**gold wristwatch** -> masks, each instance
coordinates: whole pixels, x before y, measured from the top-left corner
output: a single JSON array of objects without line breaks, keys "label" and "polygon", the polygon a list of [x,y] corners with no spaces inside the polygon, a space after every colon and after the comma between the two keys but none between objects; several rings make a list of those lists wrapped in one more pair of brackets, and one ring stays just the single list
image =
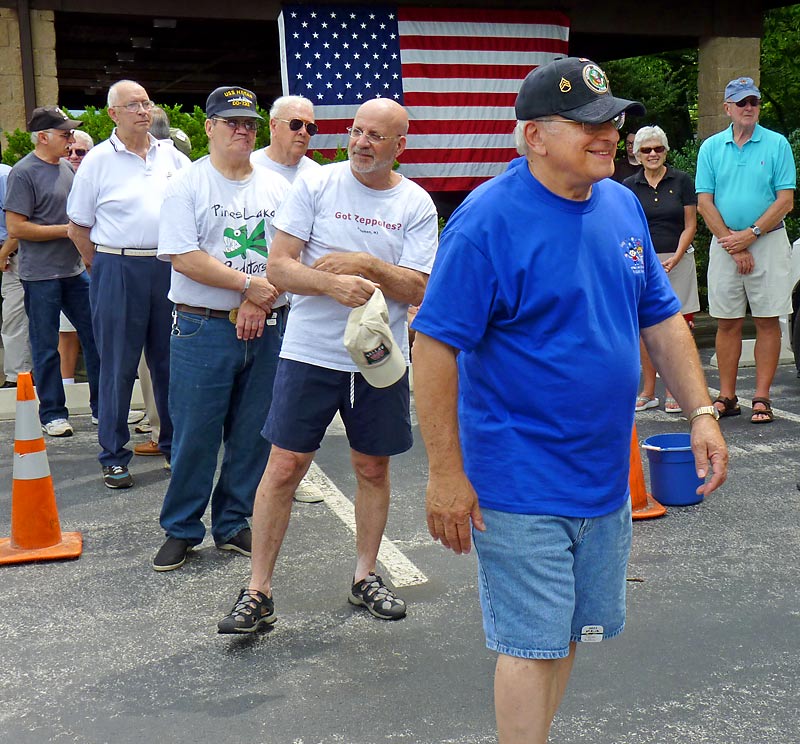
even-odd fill
[{"label": "gold wristwatch", "polygon": [[720,417],[718,409],[712,405],[696,407],[688,416],[688,421],[690,425],[695,418],[702,415],[709,415],[713,416],[715,420],[719,420]]}]

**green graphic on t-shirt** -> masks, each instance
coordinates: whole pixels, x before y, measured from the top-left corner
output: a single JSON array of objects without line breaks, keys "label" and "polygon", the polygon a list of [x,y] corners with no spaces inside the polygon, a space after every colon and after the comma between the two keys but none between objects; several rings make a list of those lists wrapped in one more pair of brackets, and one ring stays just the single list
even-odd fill
[{"label": "green graphic on t-shirt", "polygon": [[246,224],[238,228],[225,228],[223,235],[230,240],[238,244],[229,250],[224,250],[225,258],[232,258],[240,256],[246,257],[247,251],[253,251],[266,258],[268,257],[265,226],[265,222],[262,218],[248,237]]}]

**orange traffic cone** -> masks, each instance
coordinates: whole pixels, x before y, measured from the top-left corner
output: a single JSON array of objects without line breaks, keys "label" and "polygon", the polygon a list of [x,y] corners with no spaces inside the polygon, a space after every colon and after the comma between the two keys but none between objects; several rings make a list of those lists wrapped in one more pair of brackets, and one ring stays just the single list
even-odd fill
[{"label": "orange traffic cone", "polygon": [[636,427],[634,423],[632,434],[630,460],[629,484],[631,497],[632,515],[633,520],[652,518],[663,516],[666,512],[666,508],[654,499],[646,490],[645,480],[643,470]]},{"label": "orange traffic cone", "polygon": [[82,551],[82,537],[80,533],[61,533],[53,485],[38,413],[32,379],[29,372],[18,375],[12,496],[11,537],[0,539],[0,565],[5,564],[74,558],[79,557]]}]

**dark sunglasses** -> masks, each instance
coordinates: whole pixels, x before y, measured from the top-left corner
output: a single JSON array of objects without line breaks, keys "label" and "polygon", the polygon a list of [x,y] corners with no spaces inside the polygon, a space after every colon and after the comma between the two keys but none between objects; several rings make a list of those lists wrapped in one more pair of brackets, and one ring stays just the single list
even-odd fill
[{"label": "dark sunglasses", "polygon": [[749,104],[754,107],[760,106],[761,100],[753,96],[751,96],[735,102],[735,105],[740,108],[742,108]]},{"label": "dark sunglasses", "polygon": [[79,148],[75,148],[70,150],[71,154],[75,155],[79,157],[82,157],[86,155],[88,151],[87,149]]},{"label": "dark sunglasses", "polygon": [[280,118],[277,120],[285,122],[289,125],[290,130],[295,132],[301,130],[304,125],[309,136],[315,136],[319,130],[318,126],[314,123],[304,121],[300,119],[294,118],[290,120]]},{"label": "dark sunglasses", "polygon": [[646,155],[654,152],[658,154],[662,154],[666,150],[666,146],[658,145],[660,146],[648,147],[640,147],[639,152]]}]

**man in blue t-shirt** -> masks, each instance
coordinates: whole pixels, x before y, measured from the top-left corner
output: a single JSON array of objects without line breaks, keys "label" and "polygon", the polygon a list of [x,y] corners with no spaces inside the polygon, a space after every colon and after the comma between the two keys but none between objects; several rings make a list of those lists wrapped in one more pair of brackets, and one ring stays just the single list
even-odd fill
[{"label": "man in blue t-shirt", "polygon": [[470,521],[479,563],[479,584],[487,646],[499,653],[495,682],[496,717],[501,742],[544,743],[569,678],[577,642],[600,641],[622,632],[625,616],[625,576],[630,544],[629,452],[639,368],[638,341],[640,332],[656,365],[689,417],[698,476],[714,475],[699,491],[708,494],[726,479],[727,453],[706,388],[699,359],[674,294],[652,248],[646,220],[634,194],[610,179],[618,135],[626,111],[643,113],[642,104],[612,97],[604,71],[587,59],[564,58],[535,69],[524,81],[516,102],[516,143],[523,158],[469,196],[448,222],[420,312],[413,324],[417,333],[414,351],[415,401],[430,462],[427,507],[429,533],[458,554],[471,548]]},{"label": "man in blue t-shirt", "polygon": [[713,234],[709,251],[708,280],[709,312],[718,322],[716,340],[720,393],[714,403],[722,417],[740,414],[736,389],[744,319],[748,303],[756,328],[755,364],[756,380],[751,419],[755,425],[773,422],[770,390],[780,356],[781,336],[779,316],[792,312],[790,273],[791,248],[783,220],[792,209],[796,177],[794,158],[786,137],[758,125],[761,95],[751,78],[743,77],[730,81],[725,90],[725,111],[732,121],[731,126],[706,140],[699,150],[696,177],[699,211]]}]

